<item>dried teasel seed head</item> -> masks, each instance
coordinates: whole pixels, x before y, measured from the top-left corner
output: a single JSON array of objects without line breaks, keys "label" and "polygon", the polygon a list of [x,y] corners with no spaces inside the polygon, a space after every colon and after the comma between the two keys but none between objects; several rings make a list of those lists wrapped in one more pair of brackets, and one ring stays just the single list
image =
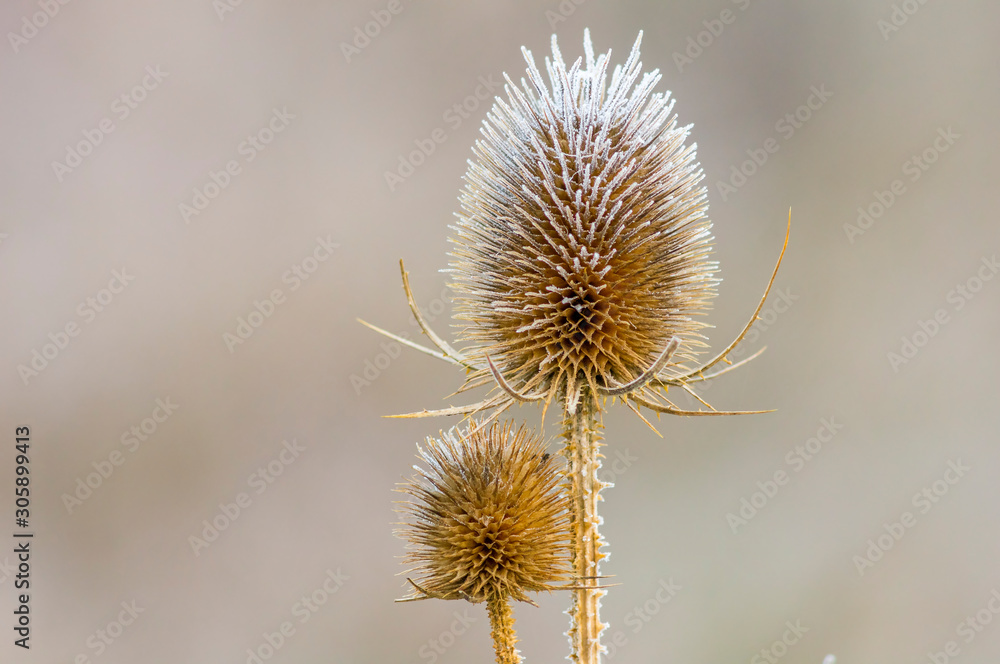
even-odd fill
[{"label": "dried teasel seed head", "polygon": [[709,258],[712,239],[702,172],[692,144],[685,144],[690,127],[678,127],[668,94],[652,92],[661,77],[656,70],[641,75],[638,38],[625,64],[608,75],[610,53],[594,56],[589,34],[585,33],[585,57],[566,67],[553,35],[551,59],[546,57],[547,83],[526,49],[527,77],[518,87],[507,77],[506,100],[497,100],[483,124],[465,180],[451,254],[456,313],[470,346],[462,352],[478,369],[469,379],[489,377],[484,358],[487,354],[514,389],[563,397],[573,407],[581,388],[593,390],[628,383],[650,367],[675,335],[681,340],[673,363],[691,360],[703,343],[699,331],[708,326],[699,320],[715,295],[717,263]]},{"label": "dried teasel seed head", "polygon": [[417,454],[427,468],[416,467],[417,475],[398,489],[411,497],[398,511],[409,518],[396,533],[409,543],[406,561],[412,564],[414,594],[404,599],[464,599],[475,602],[512,599],[530,602],[525,593],[555,589],[569,578],[569,501],[561,491],[562,473],[559,457],[546,454],[543,442],[524,426],[515,429],[510,422],[483,427],[472,424],[467,432],[455,429],[442,433],[440,439],[430,438]]}]

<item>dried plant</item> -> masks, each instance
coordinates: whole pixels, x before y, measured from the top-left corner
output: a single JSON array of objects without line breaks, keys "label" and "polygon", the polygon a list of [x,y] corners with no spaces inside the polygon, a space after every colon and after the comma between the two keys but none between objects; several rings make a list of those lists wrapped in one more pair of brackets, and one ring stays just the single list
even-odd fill
[{"label": "dried plant", "polygon": [[545,444],[529,430],[495,422],[488,427],[471,425],[470,430],[443,432],[440,439],[428,438],[426,447],[417,450],[426,467],[399,489],[412,498],[398,510],[410,519],[396,533],[408,542],[411,550],[406,557],[418,579],[408,579],[414,591],[400,602],[432,598],[487,602],[498,663],[518,662],[510,599],[533,603],[526,593],[559,589],[569,579],[569,517],[567,496],[560,490],[562,473],[556,457],[545,452]]},{"label": "dried plant", "polygon": [[[718,264],[709,258],[713,241],[702,174],[693,144],[686,145],[690,127],[678,127],[669,94],[652,92],[661,78],[656,70],[641,75],[640,34],[624,66],[616,66],[608,79],[610,53],[595,56],[588,32],[584,32],[584,57],[566,66],[553,35],[551,58],[546,58],[547,82],[526,49],[527,75],[519,87],[506,75],[505,100],[498,99],[484,122],[461,193],[450,268],[463,349],[459,351],[429,328],[417,308],[401,261],[404,288],[412,313],[436,349],[425,347],[364,323],[401,343],[466,369],[466,380],[459,392],[482,386],[493,387],[483,400],[469,405],[400,415],[406,417],[490,413],[482,422],[490,422],[515,403],[540,402],[546,410],[553,401],[561,404],[573,538],[573,574],[580,586],[575,590],[569,632],[574,662],[592,664],[601,660],[599,602],[605,591],[596,586],[604,541],[599,531],[601,416],[608,399],[619,399],[652,428],[640,409],[675,415],[713,416],[768,412],[715,410],[692,387],[755,359],[762,350],[733,365],[727,358],[757,318],[776,276],[789,235],[757,309],[735,340],[705,363],[697,360],[706,347],[702,319],[716,293]],[[700,410],[681,409],[665,397],[670,386],[685,391],[703,404]],[[709,371],[722,361],[730,366]]]}]

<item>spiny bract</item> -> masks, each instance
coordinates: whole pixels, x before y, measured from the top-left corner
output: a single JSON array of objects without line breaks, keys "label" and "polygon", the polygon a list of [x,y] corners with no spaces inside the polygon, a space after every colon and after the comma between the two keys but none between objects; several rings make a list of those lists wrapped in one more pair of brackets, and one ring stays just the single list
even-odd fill
[{"label": "spiny bract", "polygon": [[[527,77],[518,88],[507,76],[506,102],[498,99],[485,120],[467,174],[451,254],[457,318],[463,323],[462,337],[472,344],[462,353],[481,368],[487,354],[515,389],[563,397],[571,409],[585,385],[592,391],[629,382],[648,369],[675,335],[681,342],[673,364],[692,359],[696,348],[704,345],[699,331],[708,325],[693,318],[705,312],[715,294],[717,263],[709,258],[712,239],[702,172],[693,145],[684,145],[690,127],[678,127],[668,93],[652,93],[661,76],[655,70],[640,77],[639,36],[624,66],[617,66],[607,83],[609,53],[595,57],[588,33],[584,37],[585,56],[567,69],[553,35],[547,85],[526,48]],[[479,368],[470,376],[470,383],[488,377],[489,369]]]},{"label": "spiny bract", "polygon": [[556,456],[547,455],[543,442],[528,430],[494,422],[489,428],[472,425],[468,433],[455,429],[442,433],[440,439],[428,438],[426,447],[417,449],[426,469],[416,468],[419,474],[399,489],[413,498],[399,509],[411,519],[396,533],[410,544],[406,558],[420,575],[412,582],[417,591],[406,599],[441,598],[480,602],[492,598],[530,601],[524,593],[552,589],[569,577],[569,501],[560,491],[562,475]]}]

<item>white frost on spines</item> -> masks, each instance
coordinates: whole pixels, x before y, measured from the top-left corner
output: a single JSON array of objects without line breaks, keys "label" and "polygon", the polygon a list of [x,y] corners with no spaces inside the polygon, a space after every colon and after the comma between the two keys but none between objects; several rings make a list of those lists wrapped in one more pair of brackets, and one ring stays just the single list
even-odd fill
[{"label": "white frost on spines", "polygon": [[[670,93],[653,92],[662,77],[658,70],[643,73],[640,58],[641,32],[624,63],[610,71],[610,53],[595,54],[588,29],[584,35],[584,55],[568,66],[553,35],[551,55],[544,58],[544,76],[529,49],[521,48],[527,65],[520,87],[504,73],[506,99],[496,98],[480,129],[459,198],[461,210],[454,225],[452,259],[457,317],[477,324],[465,328],[471,355],[492,346],[491,356],[503,371],[516,370],[515,382],[528,379],[524,355],[516,355],[510,332],[542,330],[546,319],[556,327],[564,315],[541,299],[530,301],[548,274],[566,279],[560,301],[571,307],[569,289],[601,286],[590,295],[606,298],[603,281],[639,286],[651,305],[636,306],[629,300],[615,310],[626,331],[630,316],[654,336],[620,342],[612,333],[588,339],[589,353],[600,353],[602,372],[616,366],[614,380],[622,380],[660,343],[656,335],[681,334],[695,346],[703,325],[687,317],[689,309],[673,304],[678,298],[688,303],[692,312],[708,306],[716,283],[708,259],[712,226],[705,216],[707,194],[693,145],[685,145],[691,126],[678,127]],[[544,357],[532,356],[537,368],[556,367],[545,382],[587,378],[593,386],[594,369],[580,366],[570,339],[561,351],[549,335]],[[660,258],[643,271],[632,270],[642,251]],[[608,308],[591,308],[599,322]],[[677,267],[673,273],[665,272],[663,265]],[[664,320],[663,332],[652,321]]]}]

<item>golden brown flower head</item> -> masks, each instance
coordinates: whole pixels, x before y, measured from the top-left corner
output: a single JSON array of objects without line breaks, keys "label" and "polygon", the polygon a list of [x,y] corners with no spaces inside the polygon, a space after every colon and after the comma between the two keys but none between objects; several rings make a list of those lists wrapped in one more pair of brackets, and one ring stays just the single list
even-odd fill
[{"label": "golden brown flower head", "polygon": [[568,500],[560,491],[562,475],[556,458],[546,453],[543,442],[524,427],[516,429],[509,423],[495,423],[487,428],[473,426],[467,433],[454,429],[437,439],[429,438],[418,455],[427,467],[399,489],[413,498],[399,510],[411,518],[397,534],[410,544],[406,559],[419,576],[411,582],[419,591],[407,599],[439,598],[478,601],[509,598],[526,601],[528,592],[557,589],[555,585],[567,579],[569,557]]},{"label": "golden brown flower head", "polygon": [[[545,61],[548,84],[525,49],[528,79],[519,88],[507,77],[506,101],[497,100],[484,123],[467,173],[451,254],[457,318],[464,322],[463,338],[472,344],[462,352],[476,367],[484,367],[487,353],[514,389],[561,396],[574,403],[581,387],[606,388],[626,383],[648,370],[675,335],[681,341],[674,363],[693,358],[694,349],[703,345],[699,331],[708,325],[697,320],[715,295],[717,263],[709,259],[712,238],[702,171],[695,157],[695,144],[685,145],[689,127],[677,127],[668,93],[652,93],[661,76],[655,70],[640,77],[639,36],[625,65],[616,67],[608,80],[609,52],[595,58],[589,35],[585,34],[585,57],[566,67],[553,35],[552,58]],[[479,368],[472,378],[488,376],[488,369]]]}]

